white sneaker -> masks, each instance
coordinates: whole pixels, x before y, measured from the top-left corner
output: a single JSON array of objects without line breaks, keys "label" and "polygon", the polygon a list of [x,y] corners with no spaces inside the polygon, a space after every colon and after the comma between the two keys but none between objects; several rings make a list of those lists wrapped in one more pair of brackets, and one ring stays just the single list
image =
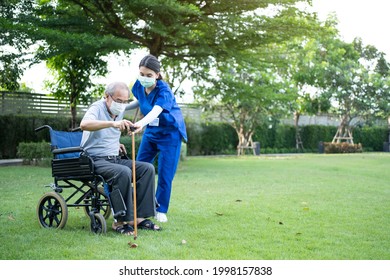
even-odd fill
[{"label": "white sneaker", "polygon": [[159,222],[166,222],[168,221],[167,217],[165,213],[157,212],[156,213],[155,219]]}]

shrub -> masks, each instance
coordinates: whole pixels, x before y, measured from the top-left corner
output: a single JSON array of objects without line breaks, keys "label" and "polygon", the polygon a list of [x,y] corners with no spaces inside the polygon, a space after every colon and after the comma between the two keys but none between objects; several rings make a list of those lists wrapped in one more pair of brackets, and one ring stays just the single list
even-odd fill
[{"label": "shrub", "polygon": [[187,154],[192,156],[201,154],[202,133],[202,128],[199,122],[195,122],[190,120],[186,120],[187,134],[188,139],[187,148]]},{"label": "shrub", "polygon": [[212,123],[206,123],[202,125],[202,135],[201,150],[204,155],[212,155],[221,154],[225,150],[235,150],[238,142],[237,135],[233,128],[229,124],[223,123],[219,123],[216,122]]},{"label": "shrub", "polygon": [[48,125],[57,130],[65,131],[69,130],[71,121],[70,117],[45,115],[5,115],[0,117],[0,126],[2,129],[2,133],[0,133],[0,158],[14,158],[17,156],[18,144],[22,142],[37,142],[44,141],[49,142],[50,138],[48,130],[37,132],[36,134],[35,129],[43,125]]},{"label": "shrub", "polygon": [[[5,116],[0,116],[0,125],[2,128],[2,133],[0,133],[0,158],[15,158],[17,155],[17,148],[19,143],[24,142],[36,142],[45,141],[49,143],[50,139],[48,131],[35,132],[35,128],[46,124],[57,130],[65,131],[69,130],[70,124],[70,118],[66,118],[61,116],[48,116],[9,115]],[[237,135],[235,131],[229,124],[217,122],[201,122],[192,120],[187,118],[186,122],[188,138],[187,149],[188,156],[204,155],[227,154],[236,154],[236,148],[238,141]],[[261,149],[261,153],[297,152],[295,148],[295,127],[290,125],[284,125],[277,122],[272,123],[264,122],[255,129],[253,136],[253,141],[260,143]],[[361,143],[364,147],[364,151],[383,151],[383,143],[388,141],[388,127],[364,126],[362,127],[356,127],[353,132],[355,143]],[[337,131],[337,127],[333,126],[314,125],[300,126],[301,138],[305,152],[317,152],[319,143],[322,142],[330,142]],[[120,141],[124,143],[130,156],[131,156],[131,137],[127,136],[123,136]],[[141,140],[139,135],[136,135],[136,151]]]},{"label": "shrub", "polygon": [[50,147],[50,143],[42,141],[42,142],[33,143],[33,142],[28,143],[24,142],[19,143],[17,150],[17,155],[21,158],[23,159],[25,164],[31,164],[48,166],[52,157],[52,155]]},{"label": "shrub", "polygon": [[282,150],[290,149],[295,147],[296,140],[295,139],[295,127],[291,125],[278,125],[276,128],[275,140],[274,147],[280,149],[282,153]]},{"label": "shrub", "polygon": [[353,130],[354,141],[360,143],[364,146],[364,150],[367,151],[383,151],[383,142],[387,142],[388,136],[389,131],[387,127],[369,126],[364,126],[362,127],[358,127]]},{"label": "shrub", "polygon": [[346,142],[338,143],[324,142],[324,149],[325,153],[360,153],[363,151],[362,146],[359,142],[359,144],[351,144]]},{"label": "shrub", "polygon": [[188,139],[187,148],[187,154],[191,156],[198,155],[232,154],[236,153],[236,147],[238,142],[237,135],[234,129],[228,124],[224,123],[214,122],[204,123],[194,122],[190,120],[186,120],[187,132]]},{"label": "shrub", "polygon": [[304,148],[306,149],[313,150],[317,150],[318,148],[318,143],[320,142],[324,142],[331,141],[337,130],[337,127],[332,126],[314,125],[309,125],[301,127],[301,139],[303,143]]},{"label": "shrub", "polygon": [[[131,158],[132,158],[132,137],[130,136],[124,135],[120,137],[120,143],[124,145],[126,149],[128,157]],[[141,136],[139,135],[135,135],[135,153],[136,155],[141,141]]]}]

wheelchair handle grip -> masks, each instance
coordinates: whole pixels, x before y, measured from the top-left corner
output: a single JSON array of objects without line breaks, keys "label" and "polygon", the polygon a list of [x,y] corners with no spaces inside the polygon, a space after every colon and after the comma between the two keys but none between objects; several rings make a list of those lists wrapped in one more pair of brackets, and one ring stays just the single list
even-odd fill
[{"label": "wheelchair handle grip", "polygon": [[52,128],[48,125],[44,125],[35,129],[35,132],[38,132],[44,129],[47,129],[51,130]]}]

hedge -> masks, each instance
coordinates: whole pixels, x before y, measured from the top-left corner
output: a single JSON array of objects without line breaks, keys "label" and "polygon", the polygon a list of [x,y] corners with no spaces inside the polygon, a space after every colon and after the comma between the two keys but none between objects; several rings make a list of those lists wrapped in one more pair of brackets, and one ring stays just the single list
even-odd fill
[{"label": "hedge", "polygon": [[2,130],[0,137],[0,158],[15,158],[17,155],[17,147],[20,142],[34,142],[49,141],[50,139],[48,131],[41,131],[36,134],[35,129],[43,125],[48,125],[57,130],[67,130],[71,125],[71,119],[57,116],[39,115],[5,115],[0,117],[0,126]]},{"label": "hedge", "polygon": [[[0,116],[0,123],[2,130],[0,137],[0,158],[16,158],[18,144],[22,142],[38,142],[45,141],[49,143],[50,139],[48,131],[35,132],[35,128],[46,124],[51,126],[53,129],[67,131],[70,126],[71,122],[70,118],[59,117],[55,116],[35,116],[10,115],[6,116]],[[238,140],[235,130],[226,123],[212,122],[207,123],[194,121],[186,119],[188,139],[187,147],[187,154],[191,156],[200,155],[235,154]],[[285,125],[276,123],[271,127],[266,124],[258,127],[253,136],[253,140],[260,143],[261,153],[297,152],[295,148],[295,128],[291,125]],[[383,143],[388,141],[388,127],[366,126],[361,127],[357,127],[353,130],[354,142],[362,145],[364,151],[383,151]],[[309,125],[300,128],[304,148],[304,152],[318,152],[318,147],[320,142],[331,142],[338,128],[333,126]],[[128,141],[132,138],[125,138],[126,146],[130,147]],[[138,145],[140,138],[136,136]]]}]

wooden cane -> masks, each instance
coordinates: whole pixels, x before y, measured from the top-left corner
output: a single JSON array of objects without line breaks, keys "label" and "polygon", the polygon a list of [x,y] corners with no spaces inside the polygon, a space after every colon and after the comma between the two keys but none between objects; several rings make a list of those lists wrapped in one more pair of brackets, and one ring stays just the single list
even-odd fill
[{"label": "wooden cane", "polygon": [[137,237],[137,204],[136,185],[136,175],[135,156],[135,139],[134,132],[132,132],[132,168],[133,186],[133,200],[134,211],[133,209],[134,215],[133,213],[134,219],[134,241]]},{"label": "wooden cane", "polygon": [[133,123],[135,123],[138,117],[139,110],[139,106],[136,110],[135,114],[133,118]]},{"label": "wooden cane", "polygon": [[[135,137],[134,132],[135,128],[132,127],[132,166],[133,172],[132,170],[133,180],[133,188],[134,192],[133,196],[134,202],[133,201],[134,211],[133,209],[134,215],[134,241],[137,237],[137,211],[136,192],[136,178],[135,155]],[[136,110],[133,120],[133,123],[135,123],[137,119],[139,111],[139,106]]]}]

